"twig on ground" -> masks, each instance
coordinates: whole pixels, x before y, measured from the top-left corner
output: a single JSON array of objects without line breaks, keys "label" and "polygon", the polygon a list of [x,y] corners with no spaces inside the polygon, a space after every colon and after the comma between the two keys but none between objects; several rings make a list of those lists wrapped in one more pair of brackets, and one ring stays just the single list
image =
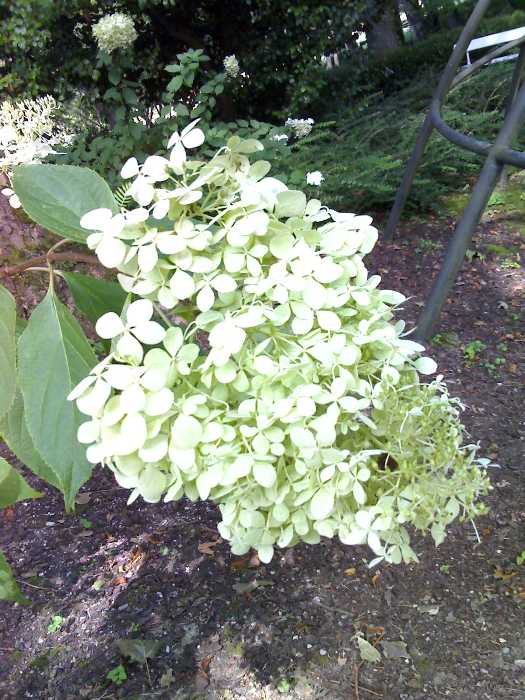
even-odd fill
[{"label": "twig on ground", "polygon": [[359,672],[361,664],[354,664],[354,680],[355,694],[355,698],[356,700],[360,700],[359,691]]},{"label": "twig on ground", "polygon": [[47,587],[43,587],[32,584],[20,579],[16,579],[17,582],[23,585],[25,585],[32,588],[43,590],[52,590],[51,588]]},{"label": "twig on ground", "polygon": [[319,601],[314,601],[317,605],[326,609],[330,611],[340,613],[338,614],[343,614],[347,616],[351,616],[351,613],[347,611],[340,608],[335,607],[326,605]]}]

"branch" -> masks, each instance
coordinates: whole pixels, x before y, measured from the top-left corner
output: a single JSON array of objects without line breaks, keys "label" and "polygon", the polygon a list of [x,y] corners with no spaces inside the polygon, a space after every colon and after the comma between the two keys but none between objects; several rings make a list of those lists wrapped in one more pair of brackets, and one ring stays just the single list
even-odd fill
[{"label": "branch", "polygon": [[73,262],[79,262],[91,265],[100,265],[99,261],[97,257],[85,254],[73,252],[65,253],[55,253],[51,252],[47,254],[35,257],[19,265],[13,266],[6,266],[0,270],[0,274],[7,276],[15,275],[23,272],[29,268],[54,261]]}]

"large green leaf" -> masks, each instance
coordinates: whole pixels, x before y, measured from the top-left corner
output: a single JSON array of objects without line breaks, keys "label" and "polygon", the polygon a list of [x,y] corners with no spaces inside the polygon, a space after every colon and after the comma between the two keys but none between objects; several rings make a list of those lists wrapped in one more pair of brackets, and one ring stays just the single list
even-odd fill
[{"label": "large green leaf", "polygon": [[7,289],[0,285],[0,418],[7,412],[14,398],[16,387],[16,342],[15,338],[16,316],[16,305],[14,299]]},{"label": "large green leaf", "polygon": [[108,208],[117,214],[118,206],[108,185],[98,174],[87,168],[67,165],[29,164],[16,167],[12,179],[13,188],[18,196],[26,213],[38,224],[64,238],[84,243],[88,232],[80,226],[80,218],[89,211],[98,208]]},{"label": "large green leaf", "polygon": [[4,459],[0,457],[0,507],[4,507],[12,505],[20,501],[31,498],[37,498],[42,495],[31,487],[19,473]]},{"label": "large green leaf", "polygon": [[85,448],[77,442],[77,429],[84,420],[74,403],[67,400],[67,396],[75,385],[88,374],[97,361],[95,356],[78,322],[50,289],[44,300],[35,308],[27,325],[18,342],[19,379],[24,401],[27,428],[36,449],[57,476],[68,510],[73,507],[75,496],[81,486],[91,475],[92,467],[85,458]]},{"label": "large green leaf", "polygon": [[118,284],[79,273],[69,272],[61,272],[72,294],[76,307],[90,320],[94,323],[105,313],[112,311],[120,315],[126,299],[127,294]]},{"label": "large green leaf", "polygon": [[17,585],[10,568],[3,553],[0,550],[0,599],[13,601],[26,604],[30,601],[23,597]]},{"label": "large green leaf", "polygon": [[0,434],[10,449],[22,463],[30,469],[33,473],[61,491],[61,483],[57,475],[45,462],[35,448],[26,426],[23,398],[19,388],[9,411],[0,421]]}]

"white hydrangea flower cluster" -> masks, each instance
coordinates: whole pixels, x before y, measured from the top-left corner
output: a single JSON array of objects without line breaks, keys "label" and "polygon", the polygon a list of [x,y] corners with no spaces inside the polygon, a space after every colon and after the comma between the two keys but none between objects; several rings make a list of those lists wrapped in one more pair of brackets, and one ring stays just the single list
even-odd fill
[{"label": "white hydrangea flower cluster", "polygon": [[117,49],[124,49],[132,45],[138,37],[133,20],[130,16],[120,12],[116,12],[102,17],[91,29],[100,50],[110,53]]},{"label": "white hydrangea flower cluster", "polygon": [[[58,117],[59,106],[54,97],[47,95],[34,99],[29,99],[14,101],[5,99],[0,106],[0,171],[10,175],[14,167],[18,165],[39,162],[49,155],[55,153],[54,146],[59,143],[65,143],[70,141],[72,136]],[[10,187],[2,189],[2,194],[8,198],[12,208],[20,208],[20,200]]]},{"label": "white hydrangea flower cluster", "polygon": [[284,125],[289,127],[293,130],[295,137],[299,139],[308,136],[312,130],[313,126],[315,122],[312,118],[301,119],[295,118],[288,118]]},{"label": "white hydrangea flower cluster", "polygon": [[224,58],[223,64],[226,75],[231,79],[234,79],[238,77],[240,70],[239,62],[235,55],[229,55]]},{"label": "white hydrangea flower cluster", "polygon": [[34,99],[27,99],[15,101],[5,99],[0,106],[0,169],[5,172],[20,164],[40,161],[54,151],[52,147],[58,143],[63,143],[71,139],[71,135],[58,117],[59,106],[54,97],[47,95]]},{"label": "white hydrangea flower cluster", "polygon": [[218,529],[237,555],[255,547],[262,562],[270,562],[275,548],[337,536],[347,544],[367,543],[378,557],[393,562],[415,559],[406,527],[409,523],[441,540],[447,524],[459,514],[471,516],[481,510],[475,500],[485,487],[485,478],[474,462],[475,448],[462,446],[458,409],[439,381],[420,385],[417,373],[434,373],[435,361],[420,354],[424,347],[405,337],[403,321],[393,321],[393,309],[405,299],[401,293],[380,289],[378,275],[369,276],[362,257],[372,250],[378,236],[370,217],[335,212],[268,175],[271,165],[265,161],[250,162],[249,155],[263,148],[256,140],[233,137],[208,161],[188,159],[186,151],[203,143],[203,132],[193,122],[171,138],[169,157],[151,156],[141,165],[133,157],[122,169],[137,207],[116,215],[104,208],[86,214],[80,223],[91,232],[88,242],[105,266],[117,269],[120,283],[131,299],[121,318],[112,312],[101,316],[96,327],[100,336],[112,340],[112,352],[69,395],[89,420],[80,426],[78,439],[87,446],[88,460],[109,466],[119,484],[132,490],[129,503],[140,496],[147,501],[208,498],[219,504],[222,518]]}]

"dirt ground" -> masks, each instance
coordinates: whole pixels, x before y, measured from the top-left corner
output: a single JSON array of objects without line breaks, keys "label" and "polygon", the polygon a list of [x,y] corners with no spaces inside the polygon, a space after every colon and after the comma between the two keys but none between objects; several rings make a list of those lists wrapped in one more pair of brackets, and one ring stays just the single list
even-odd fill
[{"label": "dirt ground", "polygon": [[[525,549],[525,429],[524,425],[525,293],[523,224],[492,210],[478,230],[431,347],[452,392],[466,403],[464,418],[472,440],[481,443],[482,453],[501,466],[489,469],[493,488],[487,498],[490,512],[475,524],[455,524],[438,550],[426,539],[417,540],[418,564],[367,569],[370,552],[362,547],[346,547],[334,541],[287,550],[266,566],[249,557],[233,557],[216,532],[217,512],[213,505],[188,503],[152,505],[138,502],[126,507],[127,492],[117,487],[109,474],[99,470],[80,492],[76,514],[65,515],[60,496],[29,475],[28,480],[47,494],[45,498],[4,510],[0,515],[0,543],[25,594],[32,600],[28,607],[0,602],[0,697],[9,700],[28,698],[57,700],[135,698],[226,700],[326,699],[331,700],[516,700],[525,698],[525,562],[519,556]],[[384,285],[412,296],[403,315],[413,321],[430,287],[454,224],[452,216],[405,223],[393,245],[379,244],[369,260],[369,267],[383,276]],[[46,238],[37,228],[18,224],[4,208],[0,237],[0,257],[11,265],[43,250]],[[27,313],[40,295],[43,281],[37,272],[28,288],[27,275],[6,281],[19,300],[20,313]],[[361,633],[382,653],[379,663],[361,662],[355,634]],[[0,454],[12,459],[4,445]]]}]

